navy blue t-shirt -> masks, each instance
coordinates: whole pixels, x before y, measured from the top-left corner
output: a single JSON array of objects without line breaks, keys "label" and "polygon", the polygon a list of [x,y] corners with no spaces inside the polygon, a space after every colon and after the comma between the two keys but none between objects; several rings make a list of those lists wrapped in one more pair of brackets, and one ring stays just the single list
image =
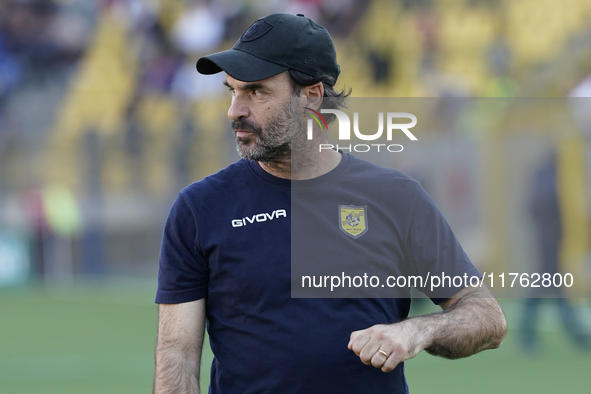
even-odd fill
[{"label": "navy blue t-shirt", "polygon": [[[408,393],[402,364],[389,374],[363,364],[347,346],[351,332],[379,324],[395,323],[408,317],[410,298],[292,298],[292,240],[297,238],[291,231],[308,228],[318,241],[305,249],[302,256],[314,259],[323,242],[341,239],[348,244],[344,260],[354,260],[359,253],[373,262],[371,266],[381,270],[388,261],[394,266],[403,264],[403,269],[394,267],[395,274],[434,275],[479,275],[462,250],[454,235],[433,202],[417,182],[398,171],[376,166],[344,153],[336,169],[315,179],[300,181],[281,179],[268,174],[255,162],[242,160],[182,190],[172,208],[166,223],[162,245],[156,302],[165,304],[188,302],[206,297],[207,327],[214,356],[211,372],[210,392],[215,394],[282,393]],[[359,206],[365,206],[366,231],[359,235],[346,226],[359,224],[359,214],[356,210],[350,217],[339,217],[339,206]],[[442,300],[441,292],[424,290],[436,303]],[[367,247],[355,240],[376,246],[368,255]],[[321,253],[317,265],[322,266],[327,257]]]}]

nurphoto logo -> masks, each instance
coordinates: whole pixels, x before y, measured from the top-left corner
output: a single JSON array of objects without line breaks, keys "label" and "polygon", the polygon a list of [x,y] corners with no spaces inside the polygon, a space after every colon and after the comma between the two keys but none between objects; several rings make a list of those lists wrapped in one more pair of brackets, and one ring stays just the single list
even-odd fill
[{"label": "nurphoto logo", "polygon": [[[328,127],[327,123],[322,115],[324,113],[334,114],[337,118],[339,130],[339,141],[351,141],[351,122],[349,116],[342,111],[334,109],[321,109],[319,112],[307,107],[303,107],[312,113],[304,112],[312,118],[307,121],[307,136],[308,140],[313,140],[313,120],[317,123],[319,127],[328,131]],[[413,133],[409,130],[417,124],[417,120],[416,116],[410,113],[400,112],[388,112],[386,115],[386,139],[391,142],[395,130],[401,131],[412,141],[418,141]],[[326,149],[330,149],[345,150],[359,152],[368,152],[373,149],[379,152],[381,148],[389,152],[402,152],[403,146],[399,144],[384,144],[374,143],[372,144],[351,144],[347,145],[319,144],[319,151]],[[384,130],[384,112],[378,112],[378,130],[372,134],[363,134],[359,129],[359,113],[354,111],[353,128],[354,136],[360,140],[367,141],[374,141],[382,137]],[[399,119],[407,119],[411,121],[407,123],[398,123]]]}]

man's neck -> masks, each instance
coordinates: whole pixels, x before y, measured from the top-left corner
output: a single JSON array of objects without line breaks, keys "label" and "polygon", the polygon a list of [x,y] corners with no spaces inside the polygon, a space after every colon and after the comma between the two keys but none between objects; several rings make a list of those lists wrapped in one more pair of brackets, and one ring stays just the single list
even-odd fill
[{"label": "man's neck", "polygon": [[284,162],[258,162],[262,169],[272,175],[280,178],[298,180],[312,179],[325,174],[334,169],[339,164],[342,157],[341,153],[334,150],[323,150],[312,158],[308,158],[304,164],[301,159],[292,164],[292,158],[288,159]]}]

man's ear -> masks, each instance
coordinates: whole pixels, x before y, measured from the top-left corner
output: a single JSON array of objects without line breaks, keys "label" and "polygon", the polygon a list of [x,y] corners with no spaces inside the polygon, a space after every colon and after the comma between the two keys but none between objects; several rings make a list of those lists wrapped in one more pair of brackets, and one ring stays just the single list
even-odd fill
[{"label": "man's ear", "polygon": [[311,109],[319,110],[321,106],[323,100],[324,92],[324,87],[321,81],[313,85],[305,86],[302,92],[302,95],[305,95],[307,99],[306,102],[306,107],[313,108]]}]

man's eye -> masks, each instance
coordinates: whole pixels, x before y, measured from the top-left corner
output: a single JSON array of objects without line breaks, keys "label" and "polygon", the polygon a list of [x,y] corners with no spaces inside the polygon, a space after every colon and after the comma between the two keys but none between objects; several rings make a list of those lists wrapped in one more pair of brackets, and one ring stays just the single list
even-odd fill
[{"label": "man's eye", "polygon": [[258,90],[253,90],[252,93],[253,95],[258,96],[262,93]]}]

